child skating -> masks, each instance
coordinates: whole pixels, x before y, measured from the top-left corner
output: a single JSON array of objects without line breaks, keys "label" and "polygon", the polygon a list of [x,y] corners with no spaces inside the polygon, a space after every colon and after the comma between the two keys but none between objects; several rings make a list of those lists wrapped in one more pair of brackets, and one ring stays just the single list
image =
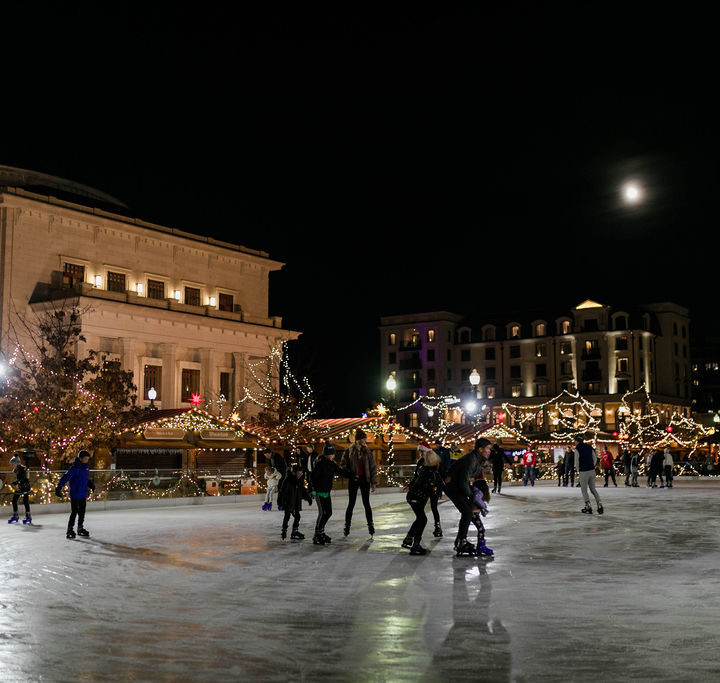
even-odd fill
[{"label": "child skating", "polygon": [[285,539],[287,535],[288,522],[291,515],[293,516],[293,525],[291,535],[291,539],[296,540],[301,540],[306,537],[299,530],[299,525],[301,517],[300,513],[302,508],[302,499],[305,499],[311,506],[312,502],[312,498],[306,488],[303,480],[304,474],[301,465],[295,464],[284,479],[280,491],[278,499],[278,505],[283,507],[284,515],[281,533],[281,538]]},{"label": "child skating", "polygon": [[70,486],[71,512],[69,520],[66,537],[73,540],[76,536],[74,526],[77,518],[77,535],[84,537],[90,537],[89,533],[84,527],[84,522],[86,507],[86,501],[89,489],[94,491],[94,485],[89,478],[89,465],[90,453],[86,450],[81,450],[70,468],[61,478],[55,490],[57,496],[62,498],[62,489],[68,482]]},{"label": "child skating", "polygon": [[406,488],[407,492],[406,500],[415,514],[415,520],[409,530],[401,547],[410,548],[410,555],[427,555],[427,549],[421,546],[422,534],[427,523],[427,518],[424,508],[431,495],[436,495],[442,486],[442,480],[439,470],[440,458],[435,452],[425,445],[421,450],[423,455],[422,462],[418,463],[412,479]]},{"label": "child skating", "polygon": [[267,486],[266,499],[262,507],[262,510],[272,511],[273,498],[278,494],[278,492],[282,474],[272,466],[267,466],[265,470],[264,476],[267,482]]},{"label": "child skating", "polygon": [[8,521],[9,524],[19,522],[18,507],[18,500],[22,496],[25,513],[25,518],[22,524],[31,524],[32,520],[30,512],[29,498],[30,488],[30,483],[26,468],[23,464],[19,455],[16,452],[9,461],[17,480],[13,483],[15,490],[12,499],[13,514]]}]

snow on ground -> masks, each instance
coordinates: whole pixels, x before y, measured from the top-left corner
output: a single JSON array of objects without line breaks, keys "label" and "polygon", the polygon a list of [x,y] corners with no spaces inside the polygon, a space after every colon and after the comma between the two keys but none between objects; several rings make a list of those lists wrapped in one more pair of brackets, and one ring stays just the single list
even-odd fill
[{"label": "snow on ground", "polygon": [[333,494],[335,513],[326,531],[334,538],[329,547],[311,545],[315,506],[303,510],[304,542],[280,541],[280,512],[261,512],[261,497],[247,496],[238,504],[89,512],[85,523],[92,538],[65,540],[66,514],[37,514],[34,527],[2,524],[0,574],[0,681],[589,681],[717,681],[720,667],[720,520],[717,513],[720,482],[679,481],[674,489],[600,488],[606,514],[582,515],[579,491],[542,482],[533,487],[505,486],[502,496],[493,496],[486,524],[495,559],[455,558],[452,549],[458,515],[450,502],[440,505],[445,537],[433,539],[430,522],[424,540],[431,554],[415,558],[399,547],[413,516],[401,492],[373,494],[376,535],[370,540],[359,500],[350,537],[341,535],[345,493]]}]

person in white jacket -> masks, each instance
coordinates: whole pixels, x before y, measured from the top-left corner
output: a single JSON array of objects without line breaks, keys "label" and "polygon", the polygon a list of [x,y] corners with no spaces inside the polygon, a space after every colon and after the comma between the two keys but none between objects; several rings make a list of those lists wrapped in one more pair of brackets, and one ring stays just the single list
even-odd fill
[{"label": "person in white jacket", "polygon": [[669,447],[665,447],[664,452],[664,462],[663,462],[665,473],[666,487],[671,488],[673,479],[673,468],[674,462]]},{"label": "person in white jacket", "polygon": [[267,490],[265,503],[263,505],[262,510],[272,510],[273,497],[278,493],[279,486],[281,478],[281,473],[271,466],[267,466],[265,470],[264,476],[267,482]]}]

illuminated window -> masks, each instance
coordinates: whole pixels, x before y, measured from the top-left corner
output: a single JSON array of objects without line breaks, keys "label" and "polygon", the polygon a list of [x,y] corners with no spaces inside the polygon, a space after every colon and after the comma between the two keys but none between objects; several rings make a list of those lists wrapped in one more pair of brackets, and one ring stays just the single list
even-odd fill
[{"label": "illuminated window", "polygon": [[629,372],[629,359],[625,357],[619,357],[617,360],[617,373],[625,373]]},{"label": "illuminated window", "polygon": [[510,327],[510,334],[511,338],[516,338],[520,336],[520,326],[518,325],[514,325]]},{"label": "illuminated window", "polygon": [[183,368],[181,376],[181,402],[190,402],[193,394],[199,394],[200,388],[200,370],[195,369]]},{"label": "illuminated window", "polygon": [[546,354],[546,344],[536,344],[535,349],[535,353],[536,357],[544,357]]},{"label": "illuminated window", "polygon": [[494,399],[496,395],[496,391],[495,387],[490,386],[486,388],[487,392],[487,398],[490,399]]},{"label": "illuminated window", "polygon": [[546,332],[546,327],[545,323],[538,323],[535,328],[535,336],[539,337],[544,336],[545,336]]},{"label": "illuminated window", "polygon": [[560,354],[563,355],[570,355],[572,352],[572,346],[571,342],[561,342],[560,347]]},{"label": "illuminated window", "polygon": [[395,333],[390,333],[388,337],[388,341],[389,345],[396,345],[397,343],[397,334]]},{"label": "illuminated window", "polygon": [[568,320],[563,320],[561,326],[561,333],[563,334],[567,334],[571,333],[571,322]]},{"label": "illuminated window", "polygon": [[521,395],[522,385],[520,384],[513,384],[511,389],[512,397],[520,397]]},{"label": "illuminated window", "polygon": [[156,400],[162,400],[162,366],[152,365],[144,365],[143,390],[144,388],[143,398],[147,399],[149,389],[154,388],[157,393]]},{"label": "illuminated window", "polygon": [[219,380],[220,388],[220,394],[228,401],[232,401],[231,392],[231,372],[221,372]]},{"label": "illuminated window", "polygon": [[427,341],[431,343],[435,341],[435,330],[431,329],[427,331]]}]

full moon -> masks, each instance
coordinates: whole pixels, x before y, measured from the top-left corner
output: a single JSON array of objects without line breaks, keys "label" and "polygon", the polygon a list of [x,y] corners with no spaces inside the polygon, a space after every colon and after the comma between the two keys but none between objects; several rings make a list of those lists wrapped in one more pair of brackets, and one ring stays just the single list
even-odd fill
[{"label": "full moon", "polygon": [[626,182],[622,188],[622,195],[623,199],[626,204],[636,204],[643,200],[643,192],[642,187],[635,182]]}]

